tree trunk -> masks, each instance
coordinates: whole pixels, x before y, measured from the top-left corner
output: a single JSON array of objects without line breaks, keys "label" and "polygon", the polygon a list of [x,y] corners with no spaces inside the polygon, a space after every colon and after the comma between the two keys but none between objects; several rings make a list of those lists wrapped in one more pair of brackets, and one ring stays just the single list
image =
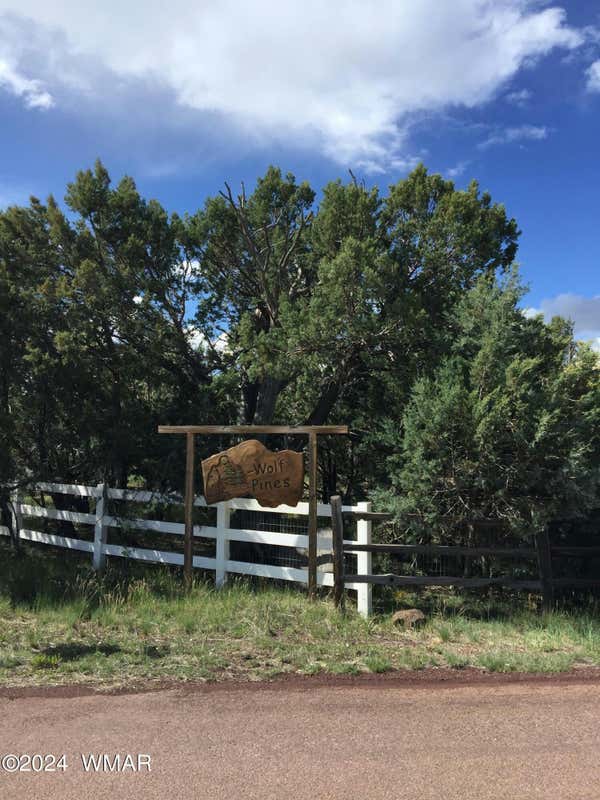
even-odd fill
[{"label": "tree trunk", "polygon": [[11,543],[15,551],[19,551],[19,531],[14,528],[14,518],[11,512],[11,506],[9,493],[4,488],[0,492],[0,524],[8,529]]},{"label": "tree trunk", "polygon": [[307,420],[305,424],[310,425],[321,425],[325,423],[330,413],[339,397],[341,389],[341,383],[337,378],[329,381],[324,387],[318,400]]},{"label": "tree trunk", "polygon": [[331,497],[337,494],[337,472],[335,459],[333,455],[330,451],[327,451],[325,455],[325,462],[323,466],[322,483],[322,502],[325,504],[329,504]]},{"label": "tree trunk", "polygon": [[249,381],[247,374],[243,371],[241,382],[241,388],[243,403],[243,420],[244,424],[252,424],[256,411],[258,392],[258,381]]},{"label": "tree trunk", "polygon": [[288,381],[274,378],[267,376],[264,380],[260,382],[256,405],[256,410],[254,415],[253,424],[262,425],[267,425],[272,423],[275,411],[276,403],[280,394],[287,385]]}]

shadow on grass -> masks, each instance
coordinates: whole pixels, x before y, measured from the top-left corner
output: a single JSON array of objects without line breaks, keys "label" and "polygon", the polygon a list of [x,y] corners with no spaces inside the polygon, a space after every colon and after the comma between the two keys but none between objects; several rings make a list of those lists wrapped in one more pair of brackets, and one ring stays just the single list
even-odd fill
[{"label": "shadow on grass", "polygon": [[[113,559],[104,573],[100,575],[92,570],[89,555],[50,546],[23,543],[20,554],[15,553],[6,542],[0,542],[0,601],[5,598],[13,607],[24,606],[36,609],[61,606],[79,601],[83,603],[80,614],[83,619],[90,617],[94,609],[106,602],[125,601],[143,584],[143,589],[155,598],[176,599],[185,595],[180,569],[163,565],[145,564],[126,559]],[[398,609],[414,607],[421,609],[428,617],[439,615],[449,618],[460,616],[475,621],[504,621],[518,615],[537,615],[541,612],[539,596],[507,591],[496,587],[463,591],[447,588],[424,589],[420,591],[396,590],[389,587],[374,587],[374,607],[376,616],[386,617]],[[562,597],[556,610],[579,615],[583,613],[595,618],[600,616],[599,598],[580,595],[576,597]],[[277,588],[281,583],[258,578],[240,578],[231,581],[231,585],[240,581],[252,591]],[[214,584],[214,573],[205,573],[209,586]],[[290,590],[289,585],[282,582],[281,587]],[[148,654],[151,659],[163,656]],[[200,583],[204,578],[201,572],[198,576]]]},{"label": "shadow on grass", "polygon": [[[24,607],[34,610],[57,608],[74,603],[83,603],[80,614],[82,619],[89,618],[94,610],[104,603],[125,602],[141,590],[155,598],[175,600],[186,596],[181,567],[139,562],[128,559],[110,559],[104,572],[98,573],[92,569],[89,554],[23,541],[19,554],[6,543],[0,540],[0,600],[7,600],[13,608]],[[279,588],[290,592],[288,581],[277,581],[251,576],[232,576],[227,586],[242,585],[252,591]],[[214,587],[214,572],[197,570],[194,576],[195,582],[201,585],[205,582],[208,588]]]},{"label": "shadow on grass", "polygon": [[[534,593],[517,592],[499,587],[476,589],[455,589],[447,587],[395,590],[389,587],[375,587],[374,596],[374,609],[378,615],[387,616],[400,609],[417,608],[425,613],[426,617],[441,616],[448,618],[462,617],[477,622],[501,622],[513,619],[517,616],[543,616],[542,597]],[[557,598],[554,611],[577,615],[585,614],[590,617],[600,617],[600,602],[596,596],[580,593],[576,596],[565,596]]]},{"label": "shadow on grass", "polygon": [[82,658],[86,656],[98,653],[107,656],[113,655],[122,651],[118,645],[101,643],[88,645],[79,643],[65,643],[63,644],[48,646],[41,651],[42,654],[50,658],[54,657],[63,662],[68,661],[74,661]]},{"label": "shadow on grass", "polygon": [[151,659],[160,659],[165,657],[170,654],[170,647],[167,645],[161,646],[151,645],[147,645],[143,647],[143,652],[145,656]]},{"label": "shadow on grass", "polygon": [[147,565],[123,559],[110,564],[102,574],[96,573],[91,567],[89,555],[74,551],[67,553],[62,549],[46,545],[23,543],[18,554],[4,542],[0,542],[0,597],[9,601],[12,607],[23,606],[32,608],[57,607],[77,601],[83,601],[88,611],[98,606],[105,600],[126,600],[134,586],[143,581],[146,589],[154,596],[168,598],[181,596],[184,590],[179,570],[161,565]]}]

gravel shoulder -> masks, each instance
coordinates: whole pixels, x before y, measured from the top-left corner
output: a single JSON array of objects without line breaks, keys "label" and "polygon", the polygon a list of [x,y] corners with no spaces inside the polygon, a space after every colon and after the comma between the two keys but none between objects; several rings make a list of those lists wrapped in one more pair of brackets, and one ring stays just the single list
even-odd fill
[{"label": "gravel shoulder", "polygon": [[443,668],[389,672],[382,674],[338,675],[327,673],[309,676],[295,675],[280,675],[270,680],[186,681],[168,680],[133,682],[129,685],[97,685],[84,683],[30,686],[0,686],[0,699],[47,698],[73,698],[97,695],[110,696],[151,693],[172,690],[184,693],[255,692],[273,691],[308,690],[326,688],[352,688],[371,689],[390,688],[407,689],[432,688],[437,690],[481,686],[538,685],[561,686],[584,685],[600,685],[600,667],[581,667],[567,672],[557,673],[532,673],[528,672],[496,673],[470,668],[455,670]]}]

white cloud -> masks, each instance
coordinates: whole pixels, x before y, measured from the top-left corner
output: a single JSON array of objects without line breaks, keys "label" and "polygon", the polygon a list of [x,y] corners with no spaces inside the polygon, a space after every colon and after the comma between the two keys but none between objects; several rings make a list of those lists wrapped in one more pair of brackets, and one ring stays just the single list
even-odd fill
[{"label": "white cloud", "polygon": [[207,340],[202,332],[193,326],[189,325],[185,330],[186,336],[190,345],[192,349],[196,350],[205,349]]},{"label": "white cloud", "polygon": [[572,320],[576,337],[583,340],[591,341],[595,349],[600,350],[600,295],[588,297],[572,293],[564,293],[552,298],[543,299],[539,308],[530,307],[523,310],[526,317],[532,317],[538,314],[542,314],[547,321],[556,315]]},{"label": "white cloud", "polygon": [[12,94],[23,99],[25,106],[30,109],[47,109],[53,106],[54,102],[52,96],[43,87],[41,82],[36,79],[28,79],[10,64],[7,60],[0,58],[0,86],[6,89]]},{"label": "white cloud", "polygon": [[[191,347],[195,350],[209,351],[209,341],[202,331],[190,323],[185,330],[186,335]],[[220,335],[210,342],[210,349],[220,354],[225,354],[230,352],[229,340],[227,332],[222,332]]]},{"label": "white cloud", "polygon": [[587,82],[586,85],[587,91],[592,92],[600,92],[600,58],[591,64],[586,71]]},{"label": "white cloud", "polygon": [[226,354],[231,352],[228,334],[226,332],[222,332],[212,343],[212,345],[217,352]]},{"label": "white cloud", "polygon": [[471,162],[467,160],[457,162],[454,166],[447,169],[446,174],[448,178],[453,179],[462,176],[467,168]]},{"label": "white cloud", "polygon": [[521,107],[525,106],[532,97],[532,93],[527,89],[523,89],[521,90],[517,90],[510,92],[505,95],[505,100],[510,103]]},{"label": "white cloud", "polygon": [[[183,108],[218,115],[218,119],[260,140],[317,146],[327,156],[339,162],[368,169],[399,168],[407,161],[406,136],[412,114],[460,106],[473,107],[489,100],[524,67],[556,48],[570,51],[583,43],[583,34],[568,25],[562,8],[543,8],[533,0],[455,0],[451,3],[437,0],[366,0],[360,3],[343,0],[252,0],[206,0],[200,4],[185,0],[143,0],[92,2],[77,0],[0,0],[0,13],[7,12],[0,30],[0,58],[10,51],[15,75],[33,75],[24,67],[36,63],[53,95],[64,91],[100,94],[110,103],[127,81],[140,82],[150,88],[169,91]],[[98,75],[111,87],[98,86]],[[38,94],[40,104],[51,100]]]},{"label": "white cloud", "polygon": [[478,145],[478,149],[486,149],[492,146],[517,142],[528,141],[539,141],[547,138],[549,132],[547,127],[527,124],[517,127],[509,127],[498,131],[494,133]]},{"label": "white cloud", "polygon": [[185,260],[185,259],[174,266],[174,272],[177,276],[188,278],[198,271],[200,268],[200,261],[197,259]]}]

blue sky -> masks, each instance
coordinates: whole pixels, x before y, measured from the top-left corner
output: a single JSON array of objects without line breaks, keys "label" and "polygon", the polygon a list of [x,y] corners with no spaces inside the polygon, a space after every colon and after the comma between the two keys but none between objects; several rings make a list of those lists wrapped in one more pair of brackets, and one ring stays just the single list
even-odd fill
[{"label": "blue sky", "polygon": [[329,180],[353,173],[383,188],[403,177],[418,160],[464,187],[473,177],[515,216],[523,232],[518,257],[524,279],[532,287],[526,301],[531,308],[573,316],[579,336],[600,341],[600,37],[600,2],[576,1],[554,4],[532,0],[379,0],[375,2],[271,0],[208,0],[192,3],[187,0],[86,3],[80,1],[0,0],[0,205],[26,202],[29,194],[63,197],[67,181],[100,156],[115,179],[131,173],[144,195],[158,198],[169,210],[193,211],[227,182],[251,184],[273,162],[319,189]]}]

